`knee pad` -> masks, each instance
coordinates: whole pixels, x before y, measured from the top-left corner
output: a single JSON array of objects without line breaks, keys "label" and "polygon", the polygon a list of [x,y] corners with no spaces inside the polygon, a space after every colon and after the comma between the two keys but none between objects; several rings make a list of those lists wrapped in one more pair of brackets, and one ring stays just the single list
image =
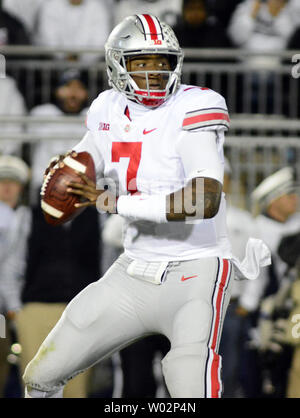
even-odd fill
[{"label": "knee pad", "polygon": [[166,383],[171,397],[186,398],[220,397],[222,388],[221,379],[221,357],[215,352],[208,348],[206,344],[198,343],[171,349],[162,361],[162,368]]}]

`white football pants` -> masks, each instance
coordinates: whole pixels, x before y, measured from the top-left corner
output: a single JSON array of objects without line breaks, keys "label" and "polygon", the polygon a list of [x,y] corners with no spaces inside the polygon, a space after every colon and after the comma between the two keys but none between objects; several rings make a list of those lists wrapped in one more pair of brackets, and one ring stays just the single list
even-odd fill
[{"label": "white football pants", "polygon": [[225,313],[229,302],[233,275],[231,261],[213,257],[170,263],[168,269],[165,281],[159,285],[131,277],[125,271],[132,260],[123,253],[102,278],[86,287],[69,304],[58,322],[44,341],[34,358],[28,365],[23,376],[25,384],[32,388],[47,392],[59,391],[68,380],[87,368],[143,336],[158,333],[165,335],[171,341],[171,349],[162,361],[163,372],[169,392],[172,397],[196,398],[209,397],[220,397],[222,392],[221,373],[221,359],[218,350]]}]

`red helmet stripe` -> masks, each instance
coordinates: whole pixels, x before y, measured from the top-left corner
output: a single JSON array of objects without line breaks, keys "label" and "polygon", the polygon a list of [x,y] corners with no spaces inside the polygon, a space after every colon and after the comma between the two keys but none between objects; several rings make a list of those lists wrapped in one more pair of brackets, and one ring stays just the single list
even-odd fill
[{"label": "red helmet stripe", "polygon": [[156,41],[158,40],[162,41],[164,38],[159,20],[154,16],[147,14],[139,14],[141,15],[137,15],[142,25],[143,30],[145,38],[145,40],[152,40]]},{"label": "red helmet stripe", "polygon": [[[149,31],[151,35],[151,39],[154,40],[158,38],[158,36],[156,26],[151,16],[146,14],[143,14],[143,16],[146,20],[149,27]],[[147,30],[146,33],[148,32]]]}]

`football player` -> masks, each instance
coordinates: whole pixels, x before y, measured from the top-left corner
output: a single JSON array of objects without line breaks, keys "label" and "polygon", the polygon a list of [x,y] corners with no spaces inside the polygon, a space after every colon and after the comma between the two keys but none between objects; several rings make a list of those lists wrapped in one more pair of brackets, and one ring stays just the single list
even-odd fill
[{"label": "football player", "polygon": [[224,132],[229,128],[229,116],[224,98],[211,89],[180,84],[183,59],[183,53],[172,29],[156,17],[146,14],[127,17],[112,32],[106,44],[106,62],[109,82],[112,88],[101,93],[92,103],[87,116],[87,134],[75,148],[74,152],[88,151],[93,157],[97,174],[97,186],[84,175],[85,185],[70,183],[69,191],[87,200],[77,206],[96,205],[99,210],[120,214],[126,221],[124,233],[124,252],[101,279],[87,287],[73,299],[26,369],[24,376],[27,397],[61,397],[64,384],[72,377],[106,357],[144,336],[151,334],[163,334],[170,340],[171,349],[162,361],[163,373],[171,397],[220,397],[222,392],[221,373],[221,358],[218,352],[222,326],[229,299],[233,275],[232,256],[225,225],[225,199],[222,193]]}]

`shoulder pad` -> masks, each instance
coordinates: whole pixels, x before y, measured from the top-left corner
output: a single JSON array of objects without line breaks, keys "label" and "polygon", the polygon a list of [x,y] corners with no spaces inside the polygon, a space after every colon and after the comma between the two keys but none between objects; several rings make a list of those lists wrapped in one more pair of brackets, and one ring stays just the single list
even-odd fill
[{"label": "shoulder pad", "polygon": [[228,130],[230,122],[229,116],[225,100],[221,95],[212,90],[205,88],[198,88],[193,89],[189,88],[185,90],[190,90],[191,96],[189,97],[188,108],[184,115],[182,123],[182,129],[185,130],[207,129],[222,130]]}]

